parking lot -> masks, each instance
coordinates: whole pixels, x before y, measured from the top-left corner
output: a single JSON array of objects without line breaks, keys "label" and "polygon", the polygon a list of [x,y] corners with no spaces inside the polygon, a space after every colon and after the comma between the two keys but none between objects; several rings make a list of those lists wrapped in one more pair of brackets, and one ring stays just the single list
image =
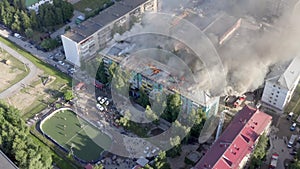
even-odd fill
[{"label": "parking lot", "polygon": [[270,148],[268,152],[266,160],[263,165],[262,167],[263,169],[267,169],[271,160],[271,157],[273,153],[275,153],[279,154],[278,166],[276,167],[279,169],[285,169],[287,164],[284,164],[288,161],[290,161],[294,159],[293,155],[290,154],[297,148],[300,147],[300,144],[296,141],[292,148],[288,148],[288,146],[287,146],[292,134],[299,135],[299,127],[298,127],[293,131],[289,130],[293,122],[292,120],[287,120],[287,116],[283,115],[279,116],[278,114],[274,115],[275,116],[275,120],[273,124],[272,128],[270,132],[270,138],[269,136],[270,142]]}]

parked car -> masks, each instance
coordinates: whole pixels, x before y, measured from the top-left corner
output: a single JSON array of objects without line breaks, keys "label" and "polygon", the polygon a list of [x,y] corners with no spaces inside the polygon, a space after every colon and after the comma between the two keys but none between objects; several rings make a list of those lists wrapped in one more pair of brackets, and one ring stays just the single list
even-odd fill
[{"label": "parked car", "polygon": [[58,61],[59,64],[63,66],[64,65],[66,64],[62,61]]},{"label": "parked car", "polygon": [[296,122],[295,124],[294,122],[290,128],[291,131],[294,131],[296,128]]},{"label": "parked car", "polygon": [[96,104],[96,107],[101,111],[105,110],[104,109],[100,104]]},{"label": "parked car", "polygon": [[292,112],[290,112],[287,117],[287,120],[291,120],[293,117],[294,113]]}]

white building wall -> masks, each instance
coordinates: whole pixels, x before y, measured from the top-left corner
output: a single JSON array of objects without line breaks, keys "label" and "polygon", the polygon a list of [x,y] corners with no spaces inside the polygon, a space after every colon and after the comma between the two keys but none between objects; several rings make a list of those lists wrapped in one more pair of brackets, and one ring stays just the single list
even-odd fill
[{"label": "white building wall", "polygon": [[66,60],[78,66],[80,66],[80,60],[78,48],[78,44],[74,41],[68,38],[63,35],[61,37],[63,45],[66,58]]},{"label": "white building wall", "polygon": [[289,97],[290,93],[291,92],[287,90],[289,89],[284,88],[276,83],[269,81],[267,81],[265,85],[264,92],[263,90],[262,102],[263,102],[274,107],[278,109],[283,110],[283,109],[288,102]]}]

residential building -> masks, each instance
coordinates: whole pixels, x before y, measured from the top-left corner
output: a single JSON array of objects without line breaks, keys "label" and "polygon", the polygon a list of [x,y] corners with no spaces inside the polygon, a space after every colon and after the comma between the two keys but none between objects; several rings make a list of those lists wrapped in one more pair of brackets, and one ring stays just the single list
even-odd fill
[{"label": "residential building", "polygon": [[70,62],[78,66],[80,66],[81,59],[87,58],[96,54],[99,49],[103,49],[106,45],[106,43],[112,39],[115,33],[121,33],[127,30],[132,26],[133,22],[137,22],[140,21],[141,17],[144,12],[157,12],[157,0],[121,0],[119,1],[115,1],[115,4],[100,12],[98,15],[83,22],[76,27],[67,32],[61,36],[66,58]]},{"label": "residential building", "polygon": [[282,74],[271,77],[266,80],[264,89],[261,101],[264,103],[282,111],[289,102],[299,82],[300,76],[300,57],[295,57],[286,69]]},{"label": "residential building", "polygon": [[246,163],[249,159],[261,135],[269,132],[270,126],[272,121],[272,117],[261,111],[257,109],[248,106],[244,106],[242,110],[237,113],[232,121],[226,129],[221,135],[214,143],[201,159],[193,168],[194,169],[242,169]]},{"label": "residential building", "polygon": [[[134,91],[139,89],[142,87],[151,99],[156,92],[163,92],[167,94],[180,93],[184,108],[188,113],[193,108],[201,108],[205,112],[207,117],[217,114],[218,110],[219,102],[219,97],[212,97],[209,93],[209,91],[204,91],[194,88],[195,84],[191,83],[181,75],[180,76],[180,71],[171,67],[161,63],[154,59],[151,59],[151,57],[131,57],[129,53],[134,53],[135,49],[135,44],[131,44],[130,42],[124,42],[120,43],[117,43],[111,47],[108,47],[103,50],[99,52],[99,57],[101,57],[104,63],[105,68],[108,76],[108,68],[113,62],[117,64],[126,62],[126,69],[132,70],[131,71],[130,88]],[[154,55],[150,51],[149,55]]]},{"label": "residential building", "polygon": [[0,168],[3,169],[18,169],[18,167],[4,154],[1,150],[0,153]]}]

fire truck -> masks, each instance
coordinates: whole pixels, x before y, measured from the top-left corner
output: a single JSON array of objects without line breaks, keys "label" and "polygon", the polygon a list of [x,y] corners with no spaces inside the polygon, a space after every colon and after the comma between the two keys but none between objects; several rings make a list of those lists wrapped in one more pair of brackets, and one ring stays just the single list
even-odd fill
[{"label": "fire truck", "polygon": [[275,169],[276,168],[279,156],[277,153],[274,153],[272,156],[271,161],[269,167],[269,169]]}]

